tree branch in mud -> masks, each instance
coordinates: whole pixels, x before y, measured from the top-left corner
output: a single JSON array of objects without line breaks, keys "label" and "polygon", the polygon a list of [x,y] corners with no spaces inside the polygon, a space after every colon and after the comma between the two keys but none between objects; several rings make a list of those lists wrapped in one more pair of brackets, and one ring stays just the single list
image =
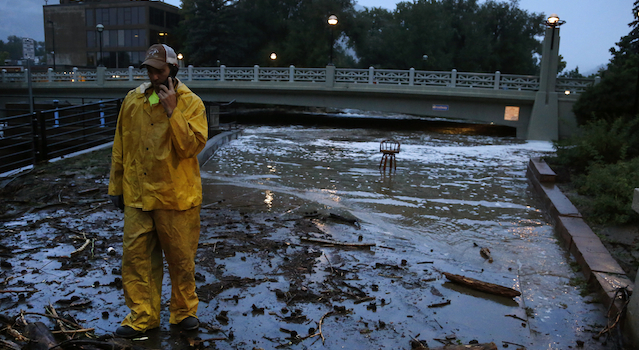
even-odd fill
[{"label": "tree branch in mud", "polygon": [[300,240],[310,242],[340,246],[352,247],[363,248],[369,248],[376,245],[375,243],[352,243],[335,241],[331,240],[323,239],[308,237],[301,237]]},{"label": "tree branch in mud", "polygon": [[322,340],[323,345],[325,341],[325,339],[322,330],[322,326],[324,318],[330,315],[334,314],[334,311],[330,311],[330,312],[325,313],[320,319],[318,323],[318,333],[316,334],[319,334]]},{"label": "tree branch in mud", "polygon": [[50,318],[60,320],[68,324],[68,325],[78,329],[82,329],[83,327],[69,320],[64,318],[51,315],[33,312],[24,312],[21,314],[26,315],[36,315]]},{"label": "tree branch in mud", "polygon": [[447,279],[453,282],[464,285],[470,288],[488,293],[508,297],[510,298],[522,295],[519,291],[491,283],[485,282],[471,278],[460,275],[453,274],[451,273],[443,272]]},{"label": "tree branch in mud", "polygon": [[86,239],[84,244],[82,246],[71,253],[70,256],[73,256],[83,251],[88,247],[91,242],[91,239]]},{"label": "tree branch in mud", "polygon": [[55,320],[57,324],[61,331],[67,339],[71,338],[66,332],[69,330],[61,320],[54,307],[50,304],[44,308],[47,312],[56,317],[54,320]]}]

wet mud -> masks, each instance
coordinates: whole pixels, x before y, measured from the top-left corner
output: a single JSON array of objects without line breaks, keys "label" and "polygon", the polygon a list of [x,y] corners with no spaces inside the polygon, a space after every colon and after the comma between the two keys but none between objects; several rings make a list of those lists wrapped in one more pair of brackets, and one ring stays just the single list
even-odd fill
[{"label": "wet mud", "polygon": [[[490,263],[482,251],[483,241],[472,236],[454,247],[457,252],[446,250],[446,242],[428,242],[405,235],[385,235],[369,224],[376,221],[338,205],[333,206],[278,188],[269,194],[276,199],[268,202],[269,192],[262,187],[224,182],[224,176],[205,179],[205,202],[201,210],[202,226],[196,264],[196,278],[201,326],[198,331],[184,332],[168,324],[169,278],[164,274],[162,325],[136,340],[113,339],[111,334],[129,310],[125,307],[120,276],[122,213],[111,206],[106,191],[110,154],[108,149],[46,165],[0,182],[2,201],[0,215],[0,320],[4,325],[0,337],[20,350],[29,342],[16,333],[27,334],[30,326],[42,322],[62,348],[235,349],[418,349],[471,345],[478,349],[508,348],[513,349],[611,349],[612,343],[591,339],[605,324],[605,308],[590,297],[582,298],[567,282],[566,261],[545,262],[545,251],[521,251],[515,260],[504,251],[501,238],[492,246]],[[447,280],[443,272],[462,273],[489,282],[525,291],[521,297],[506,297],[483,292]],[[556,267],[559,272],[540,273],[519,260]],[[545,240],[541,230],[534,230],[533,239]],[[552,278],[558,289],[543,290]]]}]

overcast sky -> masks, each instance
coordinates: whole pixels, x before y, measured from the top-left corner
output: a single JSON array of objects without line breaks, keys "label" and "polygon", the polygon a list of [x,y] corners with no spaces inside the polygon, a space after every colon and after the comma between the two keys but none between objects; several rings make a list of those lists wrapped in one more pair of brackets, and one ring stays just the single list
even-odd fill
[{"label": "overcast sky", "polygon": [[[633,19],[632,8],[633,0],[519,0],[519,7],[532,13],[558,14],[560,18],[566,20],[566,24],[561,27],[560,53],[568,63],[567,69],[573,69],[578,66],[581,73],[588,74],[608,62],[611,56],[609,50],[623,36],[628,34],[631,29],[627,26]],[[38,41],[44,41],[44,34],[42,6],[46,3],[50,5],[59,4],[59,0],[0,0],[0,40],[6,41],[8,36],[13,35],[32,38]],[[358,4],[365,7],[382,7],[394,11],[397,0],[357,0]],[[166,0],[167,2],[179,7],[181,0]]]}]

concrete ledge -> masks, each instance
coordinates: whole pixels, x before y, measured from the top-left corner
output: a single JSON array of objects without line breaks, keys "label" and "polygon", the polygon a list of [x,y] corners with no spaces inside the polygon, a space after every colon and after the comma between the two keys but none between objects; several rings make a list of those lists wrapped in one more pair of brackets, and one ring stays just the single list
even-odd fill
[{"label": "concrete ledge", "polygon": [[209,158],[222,146],[227,143],[228,143],[242,134],[243,130],[241,129],[232,130],[226,131],[216,135],[208,140],[206,145],[204,149],[198,154],[198,159],[200,166],[204,165]]},{"label": "concrete ledge", "polygon": [[632,208],[634,211],[639,213],[639,188],[635,188],[634,191],[632,206]]},{"label": "concrete ledge", "polygon": [[[543,194],[541,197],[550,212],[552,219],[557,221],[559,216],[581,217],[581,215],[577,209],[572,203],[554,183],[555,177],[546,170],[550,169],[545,162],[539,160],[535,161],[530,160],[527,170],[527,175],[536,191]],[[550,179],[550,181],[540,181],[540,179]],[[541,165],[542,166],[541,170],[536,167]]]},{"label": "concrete ledge", "polygon": [[540,182],[555,182],[556,178],[556,174],[544,161],[539,158],[531,158],[529,164],[529,169],[531,169],[536,179]]},{"label": "concrete ledge", "polygon": [[598,238],[591,229],[585,222],[582,218],[578,217],[562,216],[558,216],[555,224],[555,228],[557,233],[562,240],[566,249],[570,251],[571,244],[573,244],[573,236],[578,237],[583,237],[587,238],[598,239]]},{"label": "concrete ledge", "polygon": [[599,238],[584,237],[574,236],[570,247],[570,251],[582,268],[584,275],[589,282],[591,280],[593,271],[626,275],[623,270],[601,242]]},{"label": "concrete ledge", "polygon": [[[585,222],[576,208],[554,183],[555,179],[554,173],[546,163],[538,159],[531,159],[528,165],[527,176],[537,194],[539,194],[554,221],[556,234],[561,238],[565,247],[575,258],[582,268],[583,275],[600,297],[605,306],[610,308],[611,314],[607,317],[614,317],[623,306],[623,302],[620,298],[614,299],[617,288],[626,287],[631,294],[635,284],[627,278],[624,271],[608,251],[599,238]],[[635,201],[639,207],[639,198],[638,189],[635,189]]]}]

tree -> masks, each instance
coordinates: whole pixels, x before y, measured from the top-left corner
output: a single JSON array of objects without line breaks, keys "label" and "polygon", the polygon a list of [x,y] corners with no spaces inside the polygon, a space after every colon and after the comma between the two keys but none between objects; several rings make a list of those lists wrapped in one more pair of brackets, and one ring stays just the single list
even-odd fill
[{"label": "tree", "polygon": [[[569,71],[562,74],[559,76],[566,78],[586,78],[579,72],[579,68],[578,66],[573,70]],[[561,70],[560,71],[561,73]]]},{"label": "tree", "polygon": [[[370,65],[381,68],[390,68],[403,69],[410,67],[431,70],[450,70],[492,72],[499,70],[503,73],[524,74],[533,74],[538,66],[533,54],[540,52],[541,43],[535,38],[543,32],[541,25],[544,16],[537,14],[531,14],[518,8],[518,3],[514,0],[508,3],[489,1],[479,5],[477,0],[417,0],[412,2],[400,2],[392,13],[380,8],[365,11],[357,15],[360,24],[353,33],[348,33],[353,40],[353,45],[364,66]],[[427,60],[421,60],[424,54],[428,56]]]},{"label": "tree", "polygon": [[185,52],[189,58],[189,62],[198,66],[212,66],[219,62],[223,64],[233,63],[239,52],[238,47],[233,41],[233,17],[234,3],[224,0],[182,0],[182,13],[183,19],[181,23],[180,36],[185,38],[183,43]]},{"label": "tree", "polygon": [[[617,48],[611,48],[612,57],[606,68],[600,72],[601,80],[599,84],[589,87],[580,97],[573,107],[573,111],[580,125],[584,125],[591,121],[598,120],[605,120],[611,122],[620,117],[627,119],[636,118],[639,110],[639,22],[636,16],[634,21],[629,24],[631,28],[630,33],[622,38],[616,44]],[[639,0],[634,3],[632,11],[635,15],[639,9]]]},{"label": "tree", "polygon": [[[18,60],[23,57],[23,45],[22,38],[12,35],[7,38],[7,42],[5,43],[0,39],[0,52],[6,52],[8,57],[4,59]],[[2,62],[4,65],[4,60]]]}]

